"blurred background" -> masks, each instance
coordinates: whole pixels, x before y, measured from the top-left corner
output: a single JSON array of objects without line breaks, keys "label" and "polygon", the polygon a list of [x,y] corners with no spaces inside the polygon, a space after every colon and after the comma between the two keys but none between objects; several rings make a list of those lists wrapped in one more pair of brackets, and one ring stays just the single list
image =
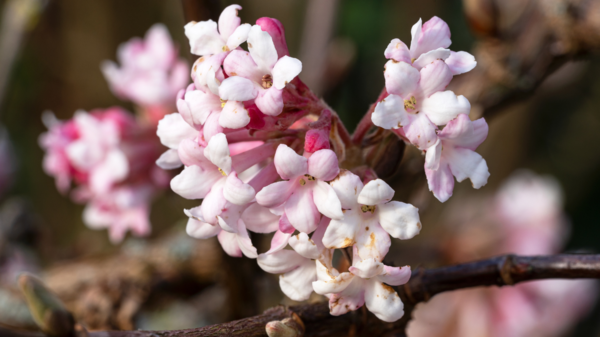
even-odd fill
[{"label": "blurred background", "polygon": [[[317,1],[296,0],[184,1],[162,0],[64,0],[32,1],[35,11],[25,23],[19,43],[0,49],[5,85],[0,94],[0,121],[9,136],[13,151],[3,164],[13,168],[7,186],[3,186],[0,219],[4,240],[23,246],[23,266],[33,271],[47,270],[48,284],[63,292],[68,304],[87,315],[86,323],[95,328],[173,329],[195,327],[253,315],[280,303],[292,303],[280,293],[276,276],[263,273],[252,260],[225,257],[216,241],[199,242],[185,237],[184,227],[187,219],[181,210],[195,205],[168,190],[155,201],[151,215],[153,230],[149,239],[129,238],[119,245],[111,245],[105,231],[92,231],[81,222],[83,208],[58,192],[53,179],[42,171],[43,152],[38,143],[38,136],[46,130],[41,120],[42,111],[52,110],[59,119],[69,119],[77,109],[89,110],[119,105],[133,112],[132,105],[113,96],[99,68],[102,60],[115,60],[118,45],[136,36],[141,37],[156,22],[164,23],[179,46],[181,56],[194,63],[182,28],[187,20],[217,19],[222,8],[235,2],[242,6],[241,21],[251,23],[263,16],[275,17],[284,24],[291,55],[304,62],[300,77],[339,114],[349,130],[353,129],[383,89],[383,51],[391,39],[399,38],[409,45],[411,26],[418,20],[439,16],[449,24],[452,34],[452,50],[472,51],[478,38],[470,31],[461,0],[425,0],[409,2],[386,0],[347,0]],[[548,77],[532,95],[485,116],[490,128],[489,137],[477,151],[487,160],[491,176],[486,186],[475,191],[467,181],[456,185],[453,198],[441,205],[427,189],[421,154],[414,148],[407,149],[399,171],[387,180],[397,190],[396,199],[418,206],[424,227],[417,239],[401,242],[395,239],[388,259],[395,264],[428,267],[463,261],[446,253],[460,225],[486,215],[484,205],[468,219],[456,217],[457,212],[490,203],[501,184],[519,168],[554,177],[561,187],[569,230],[561,234],[565,252],[598,252],[600,248],[600,193],[600,56],[590,54],[580,60],[570,61]],[[0,311],[6,311],[4,324],[24,326],[31,323],[26,312],[11,304],[18,303],[15,293],[4,289],[0,294]],[[567,336],[600,336],[600,310],[595,303],[592,310],[577,318]],[[147,280],[148,272],[116,267],[120,255],[134,259],[149,252],[156,255],[152,271],[163,275],[157,282]],[[67,288],[75,284],[94,289],[84,293],[92,307],[82,309]],[[122,278],[115,286],[105,274],[106,283],[94,288],[91,274],[101,278],[99,270],[110,270]],[[179,275],[180,269],[167,270],[170,259],[180,259],[190,275]],[[470,240],[481,240],[486,232],[466,231]],[[2,39],[6,39],[9,16],[2,16]],[[474,248],[467,260],[488,257]],[[126,309],[127,300],[135,302],[134,309]],[[5,11],[11,1],[3,0],[0,5]],[[471,118],[479,117],[475,104]],[[195,11],[183,12],[184,5]],[[104,295],[114,289],[118,294]],[[85,269],[96,263],[99,268]]]}]

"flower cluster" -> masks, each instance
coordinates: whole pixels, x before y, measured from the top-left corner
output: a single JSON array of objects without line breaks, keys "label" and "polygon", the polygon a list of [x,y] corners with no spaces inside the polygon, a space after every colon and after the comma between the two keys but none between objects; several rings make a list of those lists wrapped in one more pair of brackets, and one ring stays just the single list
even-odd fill
[{"label": "flower cluster", "polygon": [[[396,192],[369,168],[347,165],[341,170],[340,165],[352,155],[346,149],[355,146],[336,114],[311,92],[298,77],[303,63],[289,55],[282,24],[273,18],[259,18],[255,25],[243,24],[238,16],[239,5],[231,5],[223,11],[218,21],[189,22],[185,27],[192,53],[201,57],[194,63],[191,76],[194,83],[177,95],[178,113],[166,115],[159,123],[157,134],[163,144],[169,148],[156,163],[164,169],[184,168],[171,182],[172,190],[186,199],[204,199],[199,206],[183,211],[189,218],[186,230],[192,237],[203,239],[216,236],[224,250],[231,256],[255,258],[262,270],[280,275],[280,285],[283,292],[293,300],[307,300],[313,291],[328,297],[332,314],[340,315],[364,305],[382,320],[393,322],[403,316],[403,304],[392,286],[405,284],[411,276],[410,267],[385,266],[383,260],[392,244],[389,236],[403,240],[412,238],[421,231],[418,208],[392,199]],[[260,253],[251,241],[250,232],[260,234],[274,233],[268,251]],[[348,267],[333,264],[333,254],[336,249],[344,251]]]},{"label": "flower cluster", "polygon": [[[414,337],[425,336],[563,336],[571,326],[588,313],[597,295],[597,284],[591,280],[546,280],[519,284],[512,287],[471,289],[437,295],[428,303],[419,308],[408,328],[408,336]],[[490,204],[483,212],[483,218],[478,218],[461,231],[461,239],[449,244],[448,251],[464,251],[467,255],[454,260],[469,260],[483,256],[513,253],[524,255],[545,255],[559,253],[567,239],[568,223],[563,212],[561,188],[553,178],[539,176],[527,171],[515,174],[505,182]],[[467,241],[473,241],[475,235],[486,244],[468,249],[457,247]],[[490,224],[484,231],[491,237],[486,239],[481,230],[482,224]]]},{"label": "flower cluster", "polygon": [[420,19],[411,29],[412,38],[410,49],[399,39],[393,39],[386,49],[384,55],[389,60],[386,64],[384,73],[386,90],[389,95],[378,103],[372,115],[372,120],[375,125],[386,129],[390,129],[419,149],[426,152],[425,169],[429,188],[442,203],[450,198],[454,187],[454,176],[460,182],[469,177],[476,190],[486,184],[489,174],[486,162],[475,150],[487,137],[488,127],[483,118],[473,121],[468,118],[471,106],[466,98],[445,90],[454,76],[470,71],[477,65],[473,55],[463,51],[454,52],[447,49],[451,43],[449,26],[437,16],[423,24]]},{"label": "flower cluster", "polygon": [[46,152],[43,164],[45,172],[55,178],[57,187],[61,193],[66,193],[74,182],[76,186],[71,195],[76,202],[86,203],[83,219],[88,227],[96,229],[108,229],[111,242],[120,242],[128,230],[139,236],[148,235],[151,230],[149,221],[150,203],[158,192],[167,188],[170,177],[154,164],[161,153],[161,146],[155,136],[156,124],[174,106],[173,102],[178,90],[186,86],[188,67],[186,63],[177,59],[177,51],[164,25],[154,25],[147,34],[145,40],[134,39],[120,46],[117,56],[122,64],[120,69],[112,62],[106,61],[102,67],[105,75],[115,93],[122,98],[130,100],[138,105],[139,114],[137,118],[130,113],[118,107],[94,110],[90,112],[77,111],[72,119],[61,122],[48,112],[42,118],[49,131],[40,136],[40,145]]}]

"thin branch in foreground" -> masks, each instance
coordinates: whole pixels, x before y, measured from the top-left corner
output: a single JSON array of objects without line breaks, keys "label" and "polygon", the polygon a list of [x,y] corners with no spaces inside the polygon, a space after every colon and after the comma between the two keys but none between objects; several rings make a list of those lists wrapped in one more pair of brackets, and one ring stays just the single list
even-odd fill
[{"label": "thin branch in foreground", "polygon": [[[494,285],[499,286],[513,285],[521,282],[545,279],[559,279],[600,278],[600,255],[580,255],[563,254],[550,256],[527,256],[505,255],[483,260],[445,267],[428,269],[419,268],[413,271],[411,280],[403,286],[399,287],[398,292],[405,305],[405,316],[395,323],[382,322],[364,308],[341,316],[330,316],[327,302],[287,307],[280,306],[269,309],[260,315],[226,323],[213,325],[194,329],[163,331],[96,331],[78,335],[93,337],[122,337],[126,336],[143,337],[173,337],[254,336],[267,336],[265,325],[271,321],[298,320],[304,324],[305,330],[304,336],[310,337],[339,336],[403,336],[407,324],[417,303],[428,301],[433,296],[443,292],[473,287]],[[45,336],[40,333],[24,333],[5,330],[0,327],[0,335],[19,337],[32,337]]]}]

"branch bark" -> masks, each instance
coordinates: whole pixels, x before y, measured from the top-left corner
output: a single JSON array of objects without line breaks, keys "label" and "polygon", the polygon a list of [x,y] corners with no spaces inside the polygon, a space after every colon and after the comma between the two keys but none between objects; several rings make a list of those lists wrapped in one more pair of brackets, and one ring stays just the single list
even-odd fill
[{"label": "branch bark", "polygon": [[[600,254],[592,255],[578,255],[563,254],[550,256],[527,256],[505,255],[479,261],[444,267],[428,269],[420,268],[415,269],[409,282],[397,290],[405,305],[405,316],[395,323],[382,322],[364,308],[341,316],[331,316],[326,302],[287,307],[280,306],[269,309],[260,315],[239,320],[195,329],[164,331],[100,331],[87,333],[88,337],[122,337],[126,336],[147,337],[175,337],[250,336],[267,336],[265,326],[268,322],[282,320],[297,315],[307,328],[304,336],[316,337],[352,335],[357,336],[402,336],[416,305],[421,302],[425,302],[435,295],[447,291],[482,286],[507,286],[527,281],[546,279],[557,279],[600,278]],[[41,337],[42,333],[21,333],[0,328],[0,334],[18,337]]]}]

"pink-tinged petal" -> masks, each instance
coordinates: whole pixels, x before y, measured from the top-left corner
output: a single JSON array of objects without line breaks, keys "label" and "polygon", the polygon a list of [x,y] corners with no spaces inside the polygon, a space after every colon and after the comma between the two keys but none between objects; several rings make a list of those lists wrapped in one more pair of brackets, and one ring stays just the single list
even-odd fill
[{"label": "pink-tinged petal", "polygon": [[370,221],[362,223],[360,228],[358,230],[356,237],[356,242],[355,246],[356,252],[361,259],[373,258],[381,262],[388,252],[391,245],[391,240],[389,234],[379,225],[378,221],[373,219]]},{"label": "pink-tinged petal", "polygon": [[269,33],[263,31],[260,26],[254,25],[251,29],[248,38],[248,49],[254,61],[258,66],[260,70],[264,72],[264,74],[270,74],[272,69],[277,61],[278,57],[273,40],[269,34]]},{"label": "pink-tinged petal", "polygon": [[316,293],[322,295],[329,294],[338,293],[342,291],[348,287],[355,277],[352,273],[346,272],[336,275],[326,268],[319,259],[316,262],[318,281],[313,282],[313,288]]},{"label": "pink-tinged petal", "polygon": [[251,53],[241,50],[234,50],[229,53],[223,62],[223,67],[226,73],[230,76],[240,76],[251,80],[257,83],[261,83],[264,73],[260,70],[250,54]]},{"label": "pink-tinged petal", "polygon": [[226,200],[236,205],[246,205],[254,199],[255,195],[255,191],[250,185],[246,184],[239,179],[236,172],[232,172],[228,176],[225,183],[223,191],[224,196]]},{"label": "pink-tinged petal", "polygon": [[377,211],[380,223],[384,230],[393,237],[403,240],[410,239],[419,234],[422,227],[419,216],[418,209],[412,205],[396,201],[392,201],[386,204],[379,205]]},{"label": "pink-tinged petal", "polygon": [[289,221],[289,220],[284,212],[279,220],[278,225],[279,231],[290,234],[294,233],[296,229],[293,226]]},{"label": "pink-tinged petal", "polygon": [[279,230],[277,230],[274,235],[271,241],[271,245],[269,250],[264,254],[271,254],[275,252],[279,251],[283,249],[287,246],[288,242],[292,235],[292,233],[286,233]]},{"label": "pink-tinged petal", "polygon": [[257,233],[270,233],[276,231],[279,227],[279,222],[280,216],[274,214],[270,212],[268,208],[262,206],[257,203],[253,203],[242,213],[242,218],[248,230]]},{"label": "pink-tinged petal", "polygon": [[358,277],[354,277],[352,281],[342,292],[330,295],[329,302],[330,314],[334,316],[339,316],[358,309],[364,305],[364,281]]},{"label": "pink-tinged petal", "polygon": [[399,96],[402,98],[410,98],[410,95],[417,91],[420,75],[419,71],[410,64],[405,62],[398,62],[391,60],[386,63],[384,73],[386,90],[390,94]]},{"label": "pink-tinged petal", "polygon": [[236,28],[236,29],[233,33],[227,40],[227,48],[230,50],[234,50],[240,46],[243,43],[247,41],[251,26],[250,24],[243,24]]},{"label": "pink-tinged petal", "polygon": [[216,79],[222,80],[223,76],[221,68],[221,65],[228,53],[219,53],[217,54],[208,56],[204,56],[198,59],[194,64],[192,71],[192,76],[194,84],[197,89],[201,89],[208,92],[208,81],[211,70],[215,72]]},{"label": "pink-tinged petal", "polygon": [[227,7],[222,11],[220,16],[218,20],[218,29],[221,36],[226,41],[236,29],[240,26],[241,20],[238,15],[238,11],[243,8],[239,5],[235,4]]},{"label": "pink-tinged petal", "polygon": [[245,256],[249,258],[257,258],[258,256],[257,249],[253,245],[251,241],[248,233],[245,226],[244,222],[240,219],[238,221],[238,229],[236,238],[238,242],[240,249]]},{"label": "pink-tinged petal", "polygon": [[439,135],[441,139],[455,146],[464,148],[474,150],[487,138],[488,130],[488,126],[484,119],[481,118],[475,121],[471,121],[468,116],[461,114],[455,119],[449,122],[447,126],[441,131]]},{"label": "pink-tinged petal", "polygon": [[145,35],[145,46],[148,53],[154,57],[154,61],[159,63],[163,67],[167,68],[172,64],[176,55],[176,49],[170,36],[168,30],[164,24],[159,23],[153,25],[147,32]]},{"label": "pink-tinged petal", "polygon": [[258,264],[261,269],[268,273],[275,274],[279,274],[288,272],[296,268],[305,262],[305,258],[300,255],[292,250],[282,250],[269,254],[260,254],[257,259]]},{"label": "pink-tinged petal", "polygon": [[465,73],[470,71],[476,67],[477,63],[475,60],[474,56],[467,52],[460,51],[458,52],[451,52],[450,57],[445,60],[446,63],[450,69],[453,75],[457,75]]},{"label": "pink-tinged petal", "polygon": [[461,114],[468,115],[471,107],[469,101],[463,96],[457,96],[451,91],[446,91],[442,92],[436,92],[429,97],[424,99],[421,108],[421,112],[426,114],[429,119],[432,122],[437,125],[444,125]]},{"label": "pink-tinged petal", "polygon": [[307,260],[297,268],[280,276],[280,287],[283,293],[291,299],[295,301],[303,301],[308,299],[313,291],[312,283],[317,280],[315,267],[315,263],[311,260]]},{"label": "pink-tinged petal", "polygon": [[425,67],[430,64],[437,60],[443,61],[449,58],[451,54],[450,50],[442,48],[437,48],[439,49],[432,50],[421,55],[411,64],[416,68],[420,70],[421,68]]},{"label": "pink-tinged petal", "polygon": [[167,170],[175,169],[180,167],[183,165],[180,159],[179,158],[178,151],[173,149],[170,149],[165,152],[156,160],[156,164],[161,168]]},{"label": "pink-tinged petal", "polygon": [[278,89],[274,86],[270,88],[265,90],[259,90],[259,93],[255,101],[256,106],[266,115],[273,116],[278,116],[283,110],[284,104],[282,96],[282,90]]},{"label": "pink-tinged petal", "polygon": [[282,179],[292,179],[303,175],[308,173],[308,159],[304,157],[299,155],[292,149],[284,144],[280,144],[277,149],[274,158],[275,165],[278,173]]},{"label": "pink-tinged petal", "polygon": [[264,18],[259,18],[256,22],[257,25],[261,27],[262,30],[267,32],[271,36],[277,52],[279,58],[288,55],[289,57],[289,53],[285,37],[285,33],[284,28],[280,21],[274,18],[262,17]]},{"label": "pink-tinged petal", "polygon": [[435,144],[426,150],[425,167],[427,169],[432,170],[436,170],[439,168],[440,164],[442,149],[443,148],[441,140],[440,141],[439,137]]},{"label": "pink-tinged petal", "polygon": [[292,194],[285,203],[285,214],[292,225],[301,232],[310,233],[316,229],[321,216],[313,200],[312,191],[306,188],[297,188]]},{"label": "pink-tinged petal", "polygon": [[246,78],[239,76],[231,76],[223,81],[219,89],[219,95],[221,99],[228,101],[238,101],[242,102],[254,99],[257,96],[258,92],[254,83],[250,80]]},{"label": "pink-tinged petal", "polygon": [[411,31],[413,33],[410,50],[412,58],[418,58],[421,54],[440,48],[447,48],[451,45],[450,30],[447,24],[441,19],[435,16],[420,26],[421,18]]},{"label": "pink-tinged petal", "polygon": [[341,170],[340,174],[332,181],[330,183],[331,186],[336,193],[340,201],[341,205],[343,209],[348,210],[353,209],[358,206],[357,202],[358,194],[363,190],[364,185],[359,177],[351,172],[347,170]]},{"label": "pink-tinged petal", "polygon": [[129,164],[126,156],[120,149],[114,149],[109,151],[102,162],[94,168],[89,177],[90,188],[97,193],[103,193],[108,192],[112,185],[125,179],[129,173]]},{"label": "pink-tinged petal", "polygon": [[324,246],[330,249],[339,249],[352,246],[356,243],[356,238],[355,240],[356,233],[360,227],[360,222],[361,220],[357,212],[360,210],[351,210],[345,212],[343,220],[332,220],[326,230],[322,242]]},{"label": "pink-tinged petal", "polygon": [[289,243],[292,248],[299,254],[306,258],[315,260],[319,258],[320,252],[315,242],[310,239],[306,233],[299,233],[289,239]]},{"label": "pink-tinged petal", "polygon": [[210,114],[203,127],[201,136],[203,141],[208,145],[213,136],[220,134],[224,132],[224,128],[220,125],[219,121],[221,113],[215,111]]},{"label": "pink-tinged petal", "polygon": [[325,252],[325,246],[323,245],[323,241],[324,235],[326,231],[331,220],[330,219],[326,217],[322,217],[317,228],[313,234],[312,233],[311,239],[316,245],[318,250],[323,254],[328,254]]},{"label": "pink-tinged petal", "polygon": [[274,87],[280,90],[284,89],[287,84],[292,81],[295,77],[299,75],[302,69],[302,64],[300,60],[288,56],[284,56],[276,62],[272,70],[273,84]]},{"label": "pink-tinged petal", "polygon": [[374,125],[387,129],[395,129],[407,124],[410,122],[410,118],[404,107],[404,101],[401,97],[394,95],[390,95],[377,104],[371,118]]},{"label": "pink-tinged petal", "polygon": [[201,214],[204,221],[215,225],[219,223],[218,217],[223,213],[227,204],[227,200],[224,198],[222,190],[223,190],[223,185],[220,181],[212,186],[211,190],[206,196],[200,206]]},{"label": "pink-tinged petal", "polygon": [[238,101],[228,101],[223,108],[219,117],[219,123],[222,127],[232,129],[237,129],[245,127],[250,121],[250,117],[248,112],[245,108],[243,103]]},{"label": "pink-tinged petal", "polygon": [[185,93],[184,99],[178,99],[177,104],[178,110],[181,116],[189,126],[195,127],[197,129],[203,125],[212,111],[221,111],[221,103],[219,97],[210,93],[205,93],[200,90],[192,90]]},{"label": "pink-tinged petal", "polygon": [[213,237],[217,235],[221,232],[221,228],[218,226],[212,225],[203,221],[199,218],[193,215],[192,210],[184,210],[186,214],[189,218],[186,228],[186,232],[188,235],[197,239],[207,239]]},{"label": "pink-tinged petal", "polygon": [[460,182],[468,178],[470,179],[474,188],[478,189],[485,185],[490,175],[486,161],[484,160],[482,156],[472,150],[459,148],[445,150],[444,154],[447,158],[451,172],[455,176],[457,181]]},{"label": "pink-tinged petal", "polygon": [[263,206],[268,208],[272,208],[280,205],[286,201],[296,188],[296,182],[280,181],[269,185],[260,190],[256,195],[256,199],[258,203]]},{"label": "pink-tinged petal", "polygon": [[353,265],[349,269],[350,272],[355,275],[364,279],[368,279],[374,277],[383,273],[384,271],[384,266],[381,262],[374,258],[369,258],[359,261],[353,261]]},{"label": "pink-tinged petal", "polygon": [[181,173],[173,178],[170,183],[171,189],[176,193],[186,199],[202,199],[206,196],[215,182],[222,178],[218,172],[210,171],[206,172],[197,166],[186,166]]},{"label": "pink-tinged petal", "polygon": [[452,195],[454,184],[454,178],[450,169],[447,163],[441,162],[438,170],[433,171],[426,168],[425,169],[429,189],[440,202],[444,202],[448,200]]},{"label": "pink-tinged petal", "polygon": [[437,92],[441,91],[445,89],[452,79],[452,74],[449,68],[444,62],[439,60],[436,60],[430,63],[429,63],[422,68],[420,72],[420,79],[419,86],[422,91],[422,97],[428,97]]},{"label": "pink-tinged petal", "polygon": [[365,303],[368,310],[381,320],[387,322],[394,322],[401,318],[404,314],[402,301],[394,289],[379,282],[374,280],[365,283]]},{"label": "pink-tinged petal", "polygon": [[227,141],[225,134],[220,133],[213,136],[210,140],[207,146],[204,150],[204,156],[212,162],[216,166],[221,170],[224,175],[231,173],[232,162]]},{"label": "pink-tinged petal", "polygon": [[305,138],[304,151],[309,153],[313,153],[319,150],[326,149],[330,149],[329,131],[320,129],[311,129],[306,132]]},{"label": "pink-tinged petal", "polygon": [[366,184],[358,196],[357,200],[359,204],[366,205],[379,205],[385,203],[389,201],[393,198],[395,192],[387,183],[380,179],[372,180]]},{"label": "pink-tinged petal", "polygon": [[204,155],[204,148],[200,146],[197,142],[189,139],[184,139],[186,140],[181,141],[180,145],[178,149],[178,155],[180,159],[185,166],[190,166],[194,165],[198,166],[203,169],[209,170],[213,170],[214,166]]},{"label": "pink-tinged petal", "polygon": [[[271,143],[269,142],[257,147],[248,150],[233,157],[232,158],[232,168],[239,172],[243,172],[257,164],[271,157],[275,154],[276,150],[275,146],[279,144],[275,143]],[[269,174],[268,175],[264,178],[268,178]]]},{"label": "pink-tinged petal", "polygon": [[389,285],[396,286],[402,285],[408,282],[411,276],[411,270],[410,266],[396,267],[384,266],[384,273],[378,276],[379,280]]},{"label": "pink-tinged petal", "polygon": [[222,48],[225,44],[223,39],[217,30],[217,23],[211,20],[198,22],[190,22],[184,26],[186,37],[190,40],[191,53],[199,56],[205,55],[216,54],[222,52]]},{"label": "pink-tinged petal", "polygon": [[333,151],[328,149],[324,149],[315,152],[308,159],[308,174],[320,180],[327,181],[333,180],[339,173],[339,165],[337,157]]},{"label": "pink-tinged petal", "polygon": [[342,210],[341,204],[335,192],[331,186],[325,182],[321,180],[317,180],[312,189],[314,203],[320,213],[331,219],[339,220],[344,218],[344,214]]},{"label": "pink-tinged petal", "polygon": [[181,140],[186,139],[193,139],[198,135],[198,131],[190,126],[182,117],[179,113],[167,114],[158,124],[157,134],[162,144],[173,149],[177,149]]},{"label": "pink-tinged petal", "polygon": [[435,144],[438,138],[436,133],[437,127],[431,122],[426,114],[422,112],[415,115],[409,115],[409,122],[403,128],[404,133],[411,143],[421,150],[425,150]]},{"label": "pink-tinged petal", "polygon": [[229,255],[233,257],[242,257],[242,251],[238,243],[237,234],[228,232],[222,230],[218,235],[218,240],[222,247],[225,252]]},{"label": "pink-tinged petal", "polygon": [[206,84],[209,90],[210,91],[206,93],[211,93],[216,96],[219,96],[219,88],[221,84],[221,81],[217,79],[217,75],[215,71],[215,68],[210,68],[208,71],[206,79],[207,83]]},{"label": "pink-tinged petal", "polygon": [[408,47],[400,40],[396,38],[391,41],[384,52],[384,56],[388,59],[392,59],[398,62],[405,62],[409,64],[411,63],[411,59]]}]

